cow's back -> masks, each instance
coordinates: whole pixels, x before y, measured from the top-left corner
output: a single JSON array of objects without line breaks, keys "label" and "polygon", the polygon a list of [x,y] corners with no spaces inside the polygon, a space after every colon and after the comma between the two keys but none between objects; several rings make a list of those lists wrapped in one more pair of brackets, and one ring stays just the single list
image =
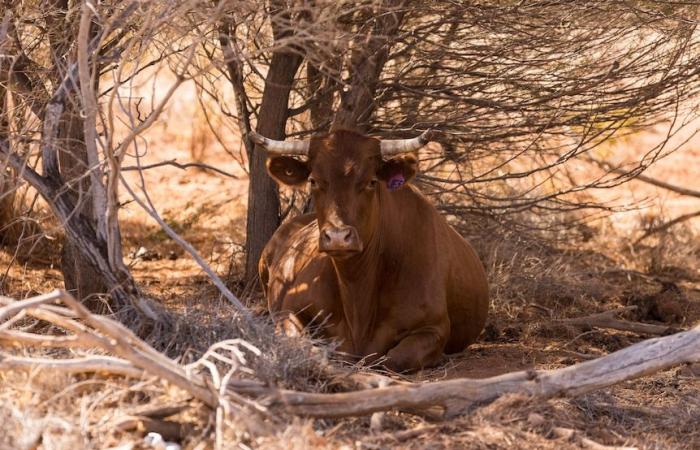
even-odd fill
[{"label": "cow's back", "polygon": [[[406,217],[404,221],[405,228],[401,230],[401,236],[405,239],[436,247],[423,253],[423,257],[430,258],[422,263],[426,271],[436,270],[446,272],[440,277],[445,283],[445,300],[450,323],[450,334],[445,347],[445,353],[460,352],[477,339],[485,326],[489,303],[488,283],[484,267],[472,246],[456,231],[419,190],[412,188],[404,190],[403,195],[394,197],[400,202],[398,208]],[[422,264],[419,260],[410,264]]]},{"label": "cow's back", "polygon": [[447,239],[450,250],[450,271],[448,280],[447,295],[448,313],[450,317],[451,329],[450,337],[445,348],[445,353],[452,353],[459,352],[477,339],[484,327],[486,321],[489,304],[489,291],[487,278],[483,265],[472,246],[450,226],[446,223],[449,228],[449,238]]},{"label": "cow's back", "polygon": [[292,219],[280,226],[275,232],[264,248],[258,265],[260,280],[266,297],[269,298],[270,294],[270,269],[288,248],[295,235],[315,220],[314,214],[305,214]]}]

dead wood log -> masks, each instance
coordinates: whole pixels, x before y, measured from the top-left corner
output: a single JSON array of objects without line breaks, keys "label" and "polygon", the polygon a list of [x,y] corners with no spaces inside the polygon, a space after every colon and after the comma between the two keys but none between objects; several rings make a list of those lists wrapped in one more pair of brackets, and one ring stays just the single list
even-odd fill
[{"label": "dead wood log", "polygon": [[539,371],[534,370],[515,372],[485,379],[458,379],[420,384],[392,386],[384,388],[336,394],[314,394],[280,390],[272,400],[285,406],[290,412],[311,417],[343,417],[365,415],[378,411],[397,409],[427,408],[436,405],[443,406],[445,418],[467,413],[476,406],[489,403],[507,393],[520,393],[543,399],[559,396],[577,396],[627,380],[645,376],[681,364],[700,361],[700,324],[693,329],[668,336],[646,340],[606,356],[560,369]]},{"label": "dead wood log", "polygon": [[[4,335],[0,343],[13,339],[13,344],[23,343],[41,347],[55,347],[58,340],[66,340],[66,347],[73,346],[100,348],[122,358],[113,373],[122,373],[127,369],[132,374],[138,374],[144,371],[164,379],[188,392],[202,402],[214,408],[219,402],[216,393],[208,388],[204,380],[186,373],[185,369],[141,340],[125,326],[111,319],[90,313],[88,309],[66,292],[58,290],[46,295],[26,300],[0,308],[0,318],[7,317],[13,312],[24,312],[29,315],[56,325],[72,333],[69,337],[35,335],[13,331],[3,331]],[[58,363],[34,359],[34,366],[53,368],[60,370],[69,366],[74,372],[109,371],[107,365],[95,365],[93,359]],[[40,304],[59,299],[71,309],[84,324],[64,315],[46,309]],[[0,363],[7,361],[6,369],[20,368],[23,362],[6,356]],[[68,338],[73,338],[68,346]]]},{"label": "dead wood log", "polygon": [[557,320],[557,322],[570,325],[587,328],[597,327],[598,328],[604,328],[658,336],[666,335],[679,330],[672,327],[661,325],[652,324],[616,319],[617,314],[636,309],[636,306],[628,306],[621,308],[593,314],[583,317]]},{"label": "dead wood log", "polygon": [[[119,322],[90,312],[86,307],[65,291],[58,290],[51,293],[16,302],[0,297],[0,320],[0,345],[11,346],[23,345],[44,348],[97,348],[117,356],[88,356],[83,358],[59,360],[42,358],[23,358],[0,353],[0,370],[32,370],[40,368],[68,373],[95,372],[137,377],[154,376],[164,380],[183,390],[212,409],[223,407],[228,410],[245,410],[261,416],[266,420],[271,418],[264,407],[229,388],[228,382],[237,367],[222,376],[214,364],[204,359],[210,355],[220,362],[226,362],[236,367],[235,357],[226,357],[216,353],[219,348],[237,350],[238,341],[226,341],[215,344],[200,361],[199,365],[210,371],[210,379],[190,366],[181,365],[154,349]],[[9,329],[19,315],[30,316],[58,326],[70,334],[62,336],[48,336]],[[45,304],[60,301],[67,307]],[[241,340],[243,346],[252,347]]]},{"label": "dead wood log", "polygon": [[[646,340],[606,356],[560,369],[519,371],[485,379],[458,379],[425,383],[404,383],[350,392],[326,394],[282,390],[259,383],[233,379],[230,372],[222,377],[212,363],[205,360],[198,365],[210,370],[211,378],[192,370],[192,366],[184,367],[153,349],[122,325],[108,318],[92,314],[79,302],[63,291],[0,307],[0,318],[9,318],[0,327],[1,332],[15,333],[4,325],[13,320],[10,313],[25,313],[59,326],[88,343],[118,356],[106,363],[104,358],[83,360],[84,365],[72,360],[59,361],[34,359],[23,361],[14,357],[0,359],[0,369],[26,369],[32,365],[67,371],[82,371],[92,363],[95,370],[134,376],[147,373],[165,380],[182,389],[212,408],[231,402],[272,420],[271,416],[261,404],[242,395],[263,399],[266,404],[282,406],[289,413],[311,417],[331,417],[336,418],[365,415],[387,410],[420,411],[440,406],[444,419],[467,413],[477,406],[490,403],[506,394],[523,394],[542,399],[560,396],[576,396],[660,371],[680,364],[700,362],[700,326],[673,335]],[[31,345],[53,347],[56,342],[32,338],[25,341]],[[58,298],[71,309],[44,304]],[[207,353],[214,352],[226,343],[218,343]],[[19,342],[27,336],[17,333],[15,340]]]},{"label": "dead wood log", "polygon": [[181,402],[166,404],[150,404],[136,407],[128,411],[128,414],[132,416],[138,416],[147,417],[155,419],[163,419],[180,413],[189,407],[190,403],[186,401],[181,401]]}]

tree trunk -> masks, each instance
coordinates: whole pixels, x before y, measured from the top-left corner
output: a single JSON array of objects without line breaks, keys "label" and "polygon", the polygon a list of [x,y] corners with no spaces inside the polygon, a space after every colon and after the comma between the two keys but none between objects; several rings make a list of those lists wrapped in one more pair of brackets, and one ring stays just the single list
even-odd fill
[{"label": "tree trunk", "polygon": [[307,97],[310,99],[316,99],[309,109],[309,116],[311,124],[311,129],[317,132],[326,132],[331,125],[333,114],[333,105],[334,93],[338,87],[337,81],[320,71],[316,65],[309,61],[307,64]]},{"label": "tree trunk", "polygon": [[[249,161],[250,182],[249,187],[246,239],[246,261],[245,276],[246,282],[251,283],[258,278],[257,268],[260,256],[264,247],[279,225],[280,204],[277,185],[266,172],[266,153],[256,146]],[[285,127],[289,114],[288,105],[290,93],[297,72],[303,59],[299,51],[288,48],[283,48],[273,52],[266,79],[256,127],[258,133],[269,138],[280,140],[285,139]],[[274,40],[278,42],[293,35],[295,24],[284,1],[274,0],[270,2],[269,14]]]},{"label": "tree trunk", "polygon": [[[341,103],[333,122],[333,128],[348,128],[366,132],[369,127],[369,121],[375,110],[374,98],[378,81],[388,58],[391,45],[391,38],[397,34],[404,15],[400,8],[403,2],[399,1],[388,1],[383,4],[381,12],[370,32],[362,41],[356,41],[350,62],[349,72],[351,88],[346,92],[341,92]],[[391,12],[391,7],[396,7],[397,11]]]},{"label": "tree trunk", "polygon": [[[60,119],[56,144],[60,169],[60,175],[75,207],[74,214],[79,214],[97,230],[92,198],[93,192],[89,168],[83,120],[81,113],[81,103],[78,92],[72,91],[63,103],[63,109]],[[66,290],[82,301],[93,311],[103,311],[103,306],[96,295],[107,293],[104,276],[86,261],[76,243],[67,234],[63,245],[61,266]],[[72,43],[77,42],[78,34],[78,20],[67,20],[69,5],[68,0],[51,0],[48,4],[50,13],[45,17],[51,51],[54,59],[53,76],[56,86],[60,85],[70,64],[69,50]],[[91,38],[96,33],[97,29],[93,26],[91,32]]]},{"label": "tree trunk", "polygon": [[[246,255],[246,279],[249,283],[257,278],[258,262],[263,249],[278,226],[280,205],[277,185],[267,173],[265,164],[266,154],[260,147],[256,146],[249,162],[250,180],[248,200]],[[269,138],[280,140],[285,139],[285,127],[288,116],[288,102],[291,89],[297,71],[302,61],[302,56],[289,52],[275,52],[272,57],[264,88],[257,126],[258,133]]]},{"label": "tree trunk", "polygon": [[[85,218],[91,223],[95,223],[94,218],[90,178],[87,174],[89,166],[87,159],[82,119],[69,101],[59,127],[59,160],[61,168],[61,174],[66,183],[76,208],[75,213],[79,214]],[[97,271],[87,262],[74,242],[67,235],[63,247],[61,266],[66,290],[70,292],[82,301],[93,311],[99,311],[103,308],[96,295],[106,293],[107,289],[101,273]]]},{"label": "tree trunk", "polygon": [[0,167],[0,245],[11,245],[17,242],[19,236],[17,232],[19,231],[16,222],[17,216],[17,212],[15,207],[16,179],[11,169],[7,167]]},{"label": "tree trunk", "polygon": [[[0,167],[0,245],[6,245],[14,243],[17,239],[15,221],[16,215],[15,204],[14,206],[16,187],[16,177],[10,168],[5,166],[4,161]],[[0,102],[2,102],[2,107],[0,107],[0,114],[2,114],[0,121],[0,139],[7,139],[6,126],[4,110],[5,98],[5,90],[0,87]]]}]

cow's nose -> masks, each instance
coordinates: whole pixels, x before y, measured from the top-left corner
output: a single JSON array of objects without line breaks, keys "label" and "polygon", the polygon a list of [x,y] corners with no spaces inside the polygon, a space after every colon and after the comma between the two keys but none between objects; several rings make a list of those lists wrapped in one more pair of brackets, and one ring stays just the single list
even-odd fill
[{"label": "cow's nose", "polygon": [[361,251],[362,249],[361,243],[356,228],[349,226],[345,226],[341,227],[330,227],[326,228],[321,231],[320,244],[319,248],[321,252],[332,253],[351,253]]}]

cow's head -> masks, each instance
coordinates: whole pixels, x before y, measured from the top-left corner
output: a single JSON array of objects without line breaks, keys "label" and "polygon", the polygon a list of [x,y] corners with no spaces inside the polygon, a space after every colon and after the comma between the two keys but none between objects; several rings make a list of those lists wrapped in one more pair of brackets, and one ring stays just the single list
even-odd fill
[{"label": "cow's head", "polygon": [[306,141],[274,141],[253,133],[251,139],[268,150],[267,168],[271,176],[280,183],[289,186],[301,186],[308,182],[314,199],[319,231],[319,250],[333,257],[342,258],[361,252],[377,227],[380,209],[379,198],[401,188],[415,176],[417,165],[415,151],[427,143],[429,131],[414,139],[396,140],[381,140],[345,130],[337,130],[323,137],[315,137]]}]

